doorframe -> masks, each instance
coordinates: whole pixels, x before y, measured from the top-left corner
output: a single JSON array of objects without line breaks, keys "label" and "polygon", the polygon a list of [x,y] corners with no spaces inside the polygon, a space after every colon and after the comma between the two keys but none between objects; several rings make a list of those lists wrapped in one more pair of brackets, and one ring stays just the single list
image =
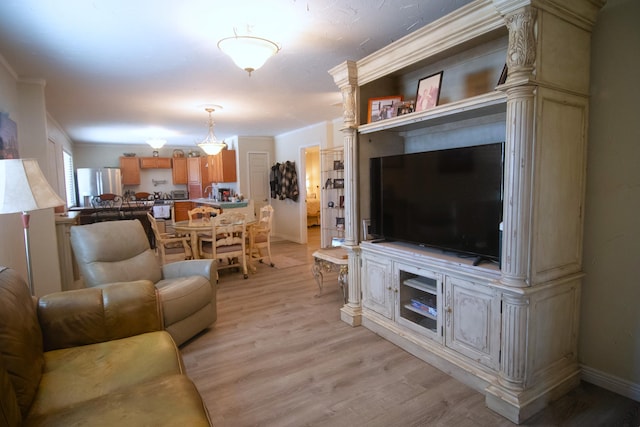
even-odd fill
[{"label": "doorframe", "polygon": [[307,244],[308,242],[307,230],[306,199],[307,195],[306,180],[307,169],[306,160],[306,151],[311,148],[318,147],[318,157],[320,157],[321,142],[300,146],[299,156],[300,162],[300,170],[298,182],[299,192],[299,200],[301,201],[299,210],[300,216],[300,235],[302,244]]}]

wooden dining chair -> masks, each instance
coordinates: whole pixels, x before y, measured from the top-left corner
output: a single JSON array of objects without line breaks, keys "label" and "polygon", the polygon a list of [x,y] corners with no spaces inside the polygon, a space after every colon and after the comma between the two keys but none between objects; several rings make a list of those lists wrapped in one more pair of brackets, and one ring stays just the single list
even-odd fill
[{"label": "wooden dining chair", "polygon": [[189,223],[191,226],[195,220],[201,220],[205,222],[210,222],[211,218],[216,216],[222,213],[220,209],[209,206],[201,206],[195,208],[188,211]]},{"label": "wooden dining chair", "polygon": [[251,266],[255,260],[262,263],[264,259],[268,258],[268,262],[271,267],[275,267],[272,261],[270,243],[273,215],[274,210],[272,206],[266,205],[260,209],[259,217],[257,222],[248,226],[248,246],[249,262]]},{"label": "wooden dining chair", "polygon": [[246,222],[245,215],[241,213],[226,212],[212,218],[211,236],[201,236],[198,243],[200,256],[202,258],[217,259],[217,270],[233,268],[241,268],[245,279],[248,278],[246,256]]},{"label": "wooden dining chair", "polygon": [[150,213],[146,213],[154,235],[156,244],[156,250],[159,256],[161,265],[165,265],[167,254],[183,254],[182,260],[192,259],[193,257],[192,249],[189,243],[190,236],[186,235],[177,236],[173,234],[160,232],[158,225],[154,217]]}]

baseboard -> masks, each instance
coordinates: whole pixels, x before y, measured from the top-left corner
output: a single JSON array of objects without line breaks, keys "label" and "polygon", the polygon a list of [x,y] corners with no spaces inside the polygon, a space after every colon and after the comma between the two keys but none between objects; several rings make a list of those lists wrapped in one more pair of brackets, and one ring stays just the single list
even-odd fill
[{"label": "baseboard", "polygon": [[633,400],[640,402],[640,384],[633,383],[587,366],[581,365],[581,379],[586,382],[593,384]]}]

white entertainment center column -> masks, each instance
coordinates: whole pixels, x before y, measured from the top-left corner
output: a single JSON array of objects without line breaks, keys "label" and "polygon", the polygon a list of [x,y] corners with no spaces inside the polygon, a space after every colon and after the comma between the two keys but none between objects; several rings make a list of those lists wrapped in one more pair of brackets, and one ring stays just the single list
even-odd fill
[{"label": "white entertainment center column", "polygon": [[352,61],[347,61],[331,70],[334,80],[341,90],[343,102],[343,126],[340,130],[343,134],[343,140],[345,171],[345,242],[343,246],[348,252],[349,256],[348,263],[348,301],[341,310],[341,320],[353,326],[359,326],[361,322],[360,249],[358,245],[358,188],[358,173],[357,120],[356,97],[357,92],[356,63]]},{"label": "white entertainment center column", "polygon": [[[485,394],[487,406],[514,422],[522,422],[580,382],[577,352],[582,265],[582,237],[585,188],[591,30],[604,0],[476,0],[358,61],[347,61],[329,71],[343,95],[344,115],[346,247],[349,253],[349,301],[341,310],[342,319],[353,326],[360,324]],[[460,140],[470,136],[474,145],[505,141],[501,265],[473,265],[471,261],[438,251],[404,243],[362,241],[362,219],[370,218],[368,158],[456,147]],[[399,96],[413,100],[420,78],[444,71],[441,102],[434,108],[367,123],[368,98]],[[507,80],[495,86],[505,63],[508,67]]]}]

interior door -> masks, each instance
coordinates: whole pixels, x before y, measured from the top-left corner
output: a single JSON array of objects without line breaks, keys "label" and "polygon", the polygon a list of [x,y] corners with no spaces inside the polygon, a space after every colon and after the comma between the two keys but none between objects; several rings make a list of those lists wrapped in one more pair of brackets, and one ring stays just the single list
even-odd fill
[{"label": "interior door", "polygon": [[248,155],[249,181],[249,193],[248,197],[254,201],[255,211],[258,212],[264,206],[269,204],[269,154],[266,152],[250,152]]}]

